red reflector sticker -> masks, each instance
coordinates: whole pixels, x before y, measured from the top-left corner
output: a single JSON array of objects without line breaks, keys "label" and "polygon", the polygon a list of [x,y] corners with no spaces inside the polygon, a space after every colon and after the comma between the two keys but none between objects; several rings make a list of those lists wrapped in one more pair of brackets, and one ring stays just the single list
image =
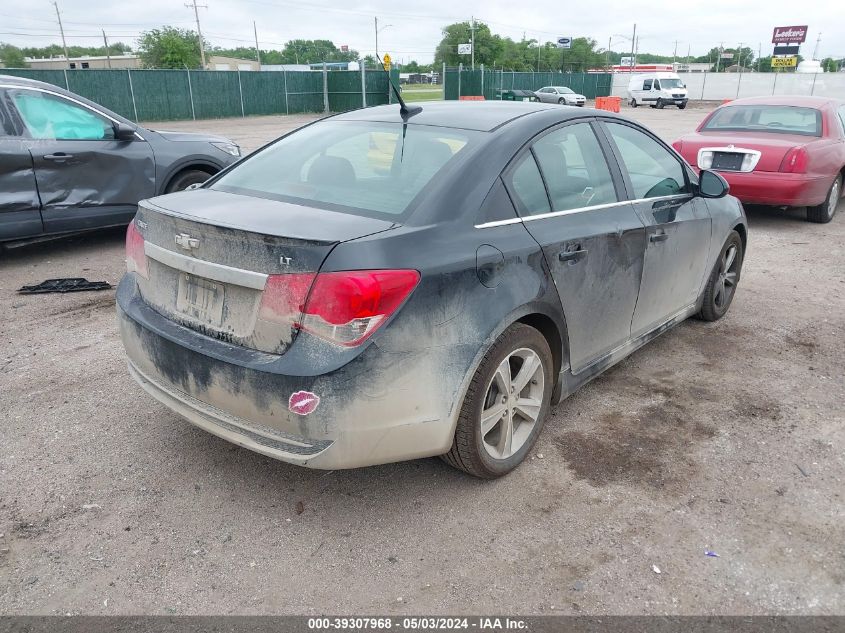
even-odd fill
[{"label": "red reflector sticker", "polygon": [[320,397],[313,393],[305,391],[297,391],[292,394],[289,399],[289,410],[294,413],[300,415],[306,415],[311,414],[316,409],[320,401]]}]

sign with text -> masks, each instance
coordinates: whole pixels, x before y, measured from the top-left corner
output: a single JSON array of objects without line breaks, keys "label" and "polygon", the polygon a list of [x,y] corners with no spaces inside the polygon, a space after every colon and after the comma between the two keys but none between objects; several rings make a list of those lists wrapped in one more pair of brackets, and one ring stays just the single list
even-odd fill
[{"label": "sign with text", "polygon": [[467,43],[465,44],[458,44],[458,54],[463,55],[468,55],[472,54],[472,43]]},{"label": "sign with text", "polygon": [[572,37],[561,36],[556,39],[556,44],[557,48],[564,49],[571,49],[572,41]]},{"label": "sign with text", "polygon": [[808,28],[807,24],[799,26],[795,26],[775,27],[773,31],[772,43],[777,44],[785,44],[789,43],[796,44],[800,44],[805,42]]},{"label": "sign with text", "polygon": [[787,57],[773,57],[771,60],[771,68],[788,68],[797,66],[797,57],[793,56]]}]

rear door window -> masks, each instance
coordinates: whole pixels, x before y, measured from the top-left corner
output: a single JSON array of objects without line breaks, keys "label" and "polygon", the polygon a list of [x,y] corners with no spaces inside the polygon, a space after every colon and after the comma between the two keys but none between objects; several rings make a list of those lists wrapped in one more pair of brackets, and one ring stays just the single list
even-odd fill
[{"label": "rear door window", "polygon": [[512,169],[507,180],[517,210],[521,216],[531,216],[550,212],[551,208],[543,180],[532,152],[528,151],[519,160],[514,169]]},{"label": "rear door window", "polygon": [[12,99],[31,138],[43,140],[105,140],[114,138],[114,127],[109,119],[85,107],[58,96],[34,90],[13,90]]},{"label": "rear door window", "polygon": [[565,126],[545,135],[534,144],[533,149],[546,183],[554,211],[570,210],[589,206],[612,203],[618,201],[611,174],[600,145],[589,123],[584,122]]}]

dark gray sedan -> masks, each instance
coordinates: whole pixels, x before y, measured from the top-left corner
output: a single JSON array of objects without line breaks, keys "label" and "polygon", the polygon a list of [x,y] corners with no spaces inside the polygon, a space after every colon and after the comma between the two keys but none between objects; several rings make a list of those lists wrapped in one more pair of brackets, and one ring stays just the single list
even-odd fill
[{"label": "dark gray sedan", "polygon": [[694,315],[713,322],[727,313],[739,281],[747,235],[745,212],[718,174],[694,172],[672,149],[642,126],[611,113],[522,102],[429,102],[417,113],[384,106],[346,113],[314,123],[276,141],[196,189],[143,201],[127,235],[127,272],[117,290],[119,326],[131,374],[149,394],[196,425],[231,442],[290,463],[325,469],[347,468],[436,455],[470,474],[490,478],[508,473],[529,455],[552,405],[669,328]]},{"label": "dark gray sedan", "polygon": [[239,158],[240,148],[228,139],[208,135],[155,131],[143,128],[84,98],[44,82],[0,75],[0,243],[68,233],[129,223],[135,213],[139,200],[167,192],[177,191],[205,180]]}]

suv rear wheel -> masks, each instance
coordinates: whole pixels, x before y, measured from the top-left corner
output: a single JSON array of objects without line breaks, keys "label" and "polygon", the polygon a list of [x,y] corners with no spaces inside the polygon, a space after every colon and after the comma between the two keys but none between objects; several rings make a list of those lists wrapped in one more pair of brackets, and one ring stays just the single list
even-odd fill
[{"label": "suv rear wheel", "polygon": [[463,403],[457,425],[452,448],[443,458],[450,465],[477,477],[491,479],[505,475],[521,463],[535,444],[548,413],[555,380],[551,350],[544,336],[534,328],[516,322],[506,330],[488,351],[472,379]]}]

